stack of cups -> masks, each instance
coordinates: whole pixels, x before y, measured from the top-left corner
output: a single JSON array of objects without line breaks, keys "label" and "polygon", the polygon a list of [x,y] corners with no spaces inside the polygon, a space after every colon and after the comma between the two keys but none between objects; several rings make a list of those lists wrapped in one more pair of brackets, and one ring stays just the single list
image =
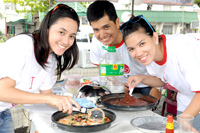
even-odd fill
[{"label": "stack of cups", "polygon": [[68,75],[66,76],[66,80],[64,81],[66,81],[65,85],[66,91],[72,94],[73,95],[75,95],[77,91],[80,87],[80,81],[82,76],[78,74],[70,74],[72,75]]}]

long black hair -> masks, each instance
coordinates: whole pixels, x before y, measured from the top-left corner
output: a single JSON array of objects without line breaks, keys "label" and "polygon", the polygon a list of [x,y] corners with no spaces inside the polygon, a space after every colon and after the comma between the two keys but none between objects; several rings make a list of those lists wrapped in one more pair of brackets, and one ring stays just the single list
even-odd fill
[{"label": "long black hair", "polygon": [[[46,67],[47,60],[49,55],[50,48],[49,41],[48,42],[49,37],[48,32],[47,32],[49,28],[61,18],[68,17],[66,18],[70,18],[76,21],[79,29],[80,22],[79,18],[76,12],[70,7],[66,5],[62,4],[58,4],[58,5],[48,12],[41,23],[39,30],[33,32],[34,41],[35,53],[36,59],[39,64],[44,68]],[[61,75],[62,72],[67,69],[68,70],[69,70],[77,63],[79,55],[79,52],[77,44],[75,39],[73,44],[70,48],[65,51],[63,55],[59,56],[53,53],[55,57],[57,60],[57,73],[56,73],[58,77],[56,78],[60,79]]]}]

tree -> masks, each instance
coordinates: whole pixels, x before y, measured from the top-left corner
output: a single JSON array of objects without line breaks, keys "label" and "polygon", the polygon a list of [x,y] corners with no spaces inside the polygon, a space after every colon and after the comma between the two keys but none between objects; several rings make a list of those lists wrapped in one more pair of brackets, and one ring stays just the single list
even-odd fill
[{"label": "tree", "polygon": [[89,5],[93,2],[80,2],[80,4],[87,8],[88,6]]},{"label": "tree", "polygon": [[[17,10],[16,8],[16,12],[19,13],[26,13],[37,14],[38,10],[40,12],[45,12],[56,3],[55,0],[4,0],[4,3],[14,3],[15,5],[19,4],[20,6],[24,7],[23,10]],[[92,2],[80,2],[80,4],[81,4],[86,7],[88,7],[86,6]]]},{"label": "tree", "polygon": [[16,12],[19,13],[26,13],[37,14],[38,10],[40,12],[46,12],[49,8],[50,7],[54,4],[55,4],[55,0],[4,0],[4,3],[14,3],[16,5],[18,4],[24,8],[21,10],[16,9]]},{"label": "tree", "polygon": [[200,8],[200,0],[194,0],[194,4],[197,4]]},{"label": "tree", "polygon": [[4,17],[2,13],[1,14],[1,9],[0,11],[0,19]]}]

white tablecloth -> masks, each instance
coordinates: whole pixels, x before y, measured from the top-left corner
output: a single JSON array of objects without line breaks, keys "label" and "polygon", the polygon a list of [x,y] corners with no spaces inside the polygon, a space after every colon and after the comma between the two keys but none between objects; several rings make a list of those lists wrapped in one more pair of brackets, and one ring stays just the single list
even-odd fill
[{"label": "white tablecloth", "polygon": [[[57,128],[55,124],[51,122],[51,116],[55,111],[56,113],[57,109],[50,107],[44,104],[41,104],[37,105],[33,105],[21,106],[26,109],[30,112],[30,119],[31,119],[35,129],[40,133],[66,133],[66,131],[62,131],[61,129]],[[131,120],[137,117],[148,116],[152,116],[163,117],[155,113],[150,110],[142,111],[124,111],[110,110],[116,114],[116,118],[109,128],[102,131],[97,132],[100,133],[143,133],[144,131],[132,125],[131,124]],[[148,132],[163,133],[166,131],[146,131]]]}]

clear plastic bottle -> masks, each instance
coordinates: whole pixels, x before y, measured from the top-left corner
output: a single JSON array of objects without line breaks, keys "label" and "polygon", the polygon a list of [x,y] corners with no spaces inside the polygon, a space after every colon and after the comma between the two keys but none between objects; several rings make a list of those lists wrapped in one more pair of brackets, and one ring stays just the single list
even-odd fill
[{"label": "clear plastic bottle", "polygon": [[[116,51],[115,47],[113,46],[108,46],[107,52],[101,57],[99,65],[99,77],[100,85],[105,86],[112,92],[110,93],[120,93],[124,92],[124,63],[121,58],[121,57]],[[105,50],[105,47],[104,48]]]}]

